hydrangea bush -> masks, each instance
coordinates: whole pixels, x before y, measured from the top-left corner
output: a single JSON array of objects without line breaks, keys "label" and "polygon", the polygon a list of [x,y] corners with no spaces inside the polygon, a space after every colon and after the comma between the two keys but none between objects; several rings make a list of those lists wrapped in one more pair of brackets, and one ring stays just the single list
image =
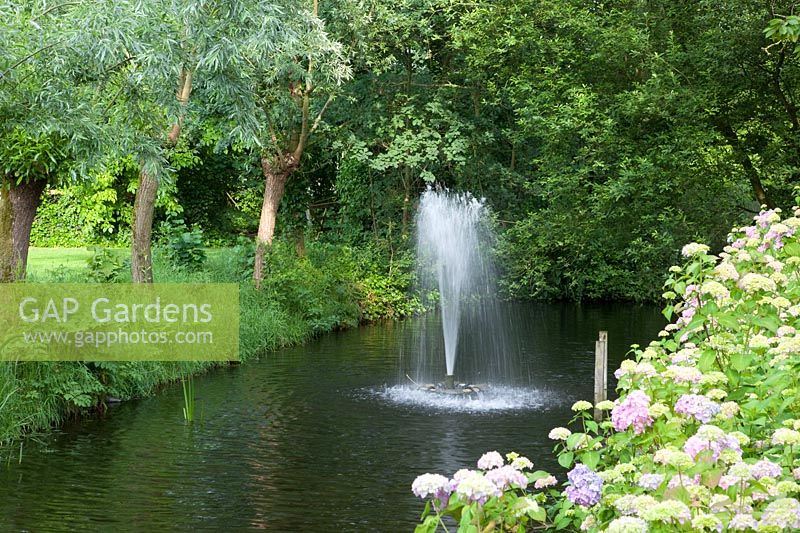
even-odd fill
[{"label": "hydrangea bush", "polygon": [[[434,531],[447,512],[459,519],[459,531],[524,531],[528,524],[516,518],[519,500],[536,502],[537,512],[526,516],[544,528],[610,532],[711,531],[788,531],[800,529],[800,394],[800,233],[800,208],[783,221],[779,210],[761,211],[752,225],[734,230],[724,251],[715,257],[704,244],[690,243],[681,250],[686,264],[672,267],[666,285],[664,314],[671,324],[647,347],[636,346],[617,371],[619,399],[594,406],[608,415],[599,424],[592,419],[590,403],[581,400],[572,407],[576,414],[567,426],[551,430],[560,464],[570,471],[560,490],[529,495],[522,484],[494,482],[505,476],[482,471],[483,490],[469,495],[448,479],[449,501],[437,492],[414,491],[420,496],[430,498],[421,531]],[[483,467],[503,468],[496,460]]]},{"label": "hydrangea bush", "polygon": [[416,533],[433,532],[440,528],[447,531],[444,518],[449,517],[457,523],[459,532],[472,532],[516,530],[524,532],[529,524],[543,524],[546,520],[546,509],[542,506],[550,497],[551,503],[559,495],[558,491],[548,488],[557,484],[556,478],[543,471],[530,472],[534,465],[530,460],[513,452],[506,454],[505,458],[496,450],[484,454],[477,462],[477,469],[461,469],[450,478],[437,474],[425,474],[418,476],[412,485],[414,494],[428,501],[422,516],[423,521],[416,529]]}]

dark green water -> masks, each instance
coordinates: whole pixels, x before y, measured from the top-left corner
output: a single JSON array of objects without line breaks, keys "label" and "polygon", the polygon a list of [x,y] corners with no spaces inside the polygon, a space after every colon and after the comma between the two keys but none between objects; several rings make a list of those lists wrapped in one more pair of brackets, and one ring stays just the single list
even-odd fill
[{"label": "dark green water", "polygon": [[304,346],[272,353],[261,361],[214,372],[195,381],[204,421],[188,427],[182,420],[183,397],[178,385],[156,397],[115,407],[105,418],[87,420],[61,429],[40,445],[26,444],[23,462],[0,469],[0,531],[156,531],[179,530],[224,531],[263,529],[274,531],[370,531],[391,532],[412,531],[423,505],[409,492],[414,476],[428,471],[448,474],[474,463],[485,450],[517,451],[531,458],[538,467],[557,471],[547,436],[550,428],[568,421],[572,401],[592,398],[594,343],[599,329],[608,330],[610,367],[614,370],[632,342],[647,343],[664,323],[656,309],[629,305],[534,304],[515,307],[508,329],[517,353],[513,380],[520,402],[492,403],[484,411],[474,406],[456,409],[398,402],[383,386],[396,384],[401,373],[398,354],[415,350],[423,320],[366,327],[325,337]]}]

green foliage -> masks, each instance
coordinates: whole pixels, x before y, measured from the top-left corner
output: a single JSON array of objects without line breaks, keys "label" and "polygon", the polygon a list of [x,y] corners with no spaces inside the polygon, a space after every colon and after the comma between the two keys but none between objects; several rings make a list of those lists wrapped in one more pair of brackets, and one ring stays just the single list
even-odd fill
[{"label": "green foliage", "polygon": [[124,161],[109,166],[106,171],[95,173],[91,181],[65,185],[48,191],[44,196],[33,224],[31,234],[31,246],[68,247],[84,246],[88,244],[125,245],[129,243],[132,212],[131,197],[128,191],[128,184],[135,174],[135,167],[131,167],[131,161]]},{"label": "green foliage", "polygon": [[59,172],[67,172],[65,161],[67,156],[64,139],[57,135],[44,133],[30,134],[22,127],[18,126],[9,131],[1,132],[5,134],[0,137],[0,161],[2,161],[2,171],[4,175],[12,177],[17,184],[30,179],[56,178]]},{"label": "green foliage", "polygon": [[[783,17],[771,19],[764,31],[765,36],[771,39],[777,43],[785,42],[786,43],[796,43],[800,35],[800,18],[796,14]],[[795,47],[794,53],[798,54],[798,49]]]},{"label": "green foliage", "polygon": [[206,255],[203,245],[203,231],[196,227],[188,229],[182,219],[170,219],[163,223],[160,229],[169,260],[177,267],[192,271],[201,268],[206,259]]},{"label": "green foliage", "polygon": [[410,253],[403,253],[392,259],[388,267],[384,266],[384,259],[376,248],[362,248],[352,251],[358,258],[357,278],[355,282],[360,310],[361,320],[370,322],[386,319],[399,319],[424,311],[418,296],[410,296],[415,280],[414,271],[414,256]]},{"label": "green foliage", "polygon": [[517,170],[528,175],[514,206],[526,208],[512,218],[503,250],[509,272],[505,285],[511,294],[524,297],[653,299],[659,271],[675,257],[678,244],[697,237],[719,247],[728,227],[765,202],[787,206],[798,163],[793,108],[783,103],[796,100],[799,63],[789,55],[793,44],[765,52],[762,30],[770,8],[759,2],[728,2],[708,4],[629,2],[618,5],[589,5],[580,1],[531,3],[521,2],[482,2],[461,19],[456,40],[470,72],[486,78],[485,88],[489,101],[512,112],[512,119],[499,135],[517,148]]},{"label": "green foliage", "polygon": [[177,201],[182,209],[182,216],[188,225],[202,228],[206,244],[214,246],[233,245],[236,241],[236,236],[256,230],[262,196],[257,192],[259,183],[264,181],[262,177],[252,176],[254,166],[250,157],[237,151],[229,150],[222,152],[212,150],[201,140],[197,155],[201,162],[189,168],[183,168],[177,172]]},{"label": "green foliage", "polygon": [[122,260],[119,254],[107,249],[99,247],[86,248],[94,254],[87,260],[88,270],[88,279],[93,282],[100,283],[110,283],[119,281],[127,266]]},{"label": "green foliage", "polygon": [[297,257],[293,248],[283,243],[275,243],[267,252],[265,280],[261,288],[269,298],[277,302],[290,313],[299,316],[308,323],[314,333],[339,329],[355,325],[358,321],[358,309],[355,303],[355,293],[353,285],[352,273],[346,260],[325,246],[308,249],[306,257]]},{"label": "green foliage", "polygon": [[255,254],[255,244],[253,240],[245,237],[240,236],[237,240],[237,244],[233,247],[227,257],[231,263],[230,267],[235,272],[239,274],[241,280],[244,281],[252,279]]},{"label": "green foliage", "polygon": [[415,179],[420,178],[427,183],[435,182],[444,168],[456,173],[465,162],[468,145],[464,131],[467,127],[462,123],[457,115],[445,107],[442,102],[436,101],[418,103],[412,100],[396,110],[392,116],[382,117],[374,126],[377,139],[387,139],[374,154],[363,141],[356,141],[348,149],[348,156],[368,165],[373,170],[383,173],[389,171],[398,172],[398,176],[402,176],[402,172],[410,172]]},{"label": "green foliage", "polygon": [[31,245],[45,247],[71,247],[80,246],[97,242],[97,236],[92,234],[84,234],[80,216],[71,200],[66,199],[62,196],[58,196],[46,194],[39,209],[31,231]]}]

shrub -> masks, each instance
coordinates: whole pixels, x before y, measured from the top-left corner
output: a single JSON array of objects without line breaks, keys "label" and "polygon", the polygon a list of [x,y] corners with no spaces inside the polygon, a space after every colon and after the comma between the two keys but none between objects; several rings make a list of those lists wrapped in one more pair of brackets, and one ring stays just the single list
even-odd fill
[{"label": "shrub", "polygon": [[166,247],[167,255],[173,264],[178,267],[192,271],[197,270],[202,266],[206,259],[206,254],[203,245],[203,233],[199,228],[195,227],[191,229],[187,228],[182,219],[175,219],[163,223],[161,231],[166,242]]},{"label": "shrub", "polygon": [[98,283],[107,283],[119,281],[121,277],[126,269],[126,264],[118,255],[107,249],[100,247],[89,247],[88,250],[93,252],[93,255],[86,261],[89,269],[89,280]]},{"label": "shrub", "polygon": [[800,210],[782,222],[778,210],[760,212],[753,225],[734,230],[723,253],[711,256],[708,246],[692,242],[682,249],[685,265],[672,267],[666,285],[664,316],[673,321],[650,346],[632,348],[633,359],[626,360],[617,371],[619,399],[596,407],[610,411],[610,417],[597,424],[590,415],[591,403],[578,401],[570,428],[555,428],[549,436],[557,442],[558,462],[570,470],[565,490],[548,509],[548,525],[592,531],[667,531],[740,530],[779,531],[800,529],[800,473],[797,456],[800,446],[800,331]]},{"label": "shrub", "polygon": [[[496,450],[483,455],[477,462],[477,470],[461,469],[450,479],[442,475],[428,473],[418,476],[412,485],[413,493],[426,501],[421,524],[416,528],[415,533],[432,533],[440,527],[447,531],[444,521],[445,516],[451,518],[458,524],[458,531],[468,532],[497,531],[524,531],[531,522],[540,524],[546,520],[546,510],[540,505],[552,496],[546,489],[556,483],[555,478],[544,471],[528,472],[533,465],[530,460],[513,452],[506,454],[505,460]],[[529,483],[533,485],[534,492],[528,490]]]}]

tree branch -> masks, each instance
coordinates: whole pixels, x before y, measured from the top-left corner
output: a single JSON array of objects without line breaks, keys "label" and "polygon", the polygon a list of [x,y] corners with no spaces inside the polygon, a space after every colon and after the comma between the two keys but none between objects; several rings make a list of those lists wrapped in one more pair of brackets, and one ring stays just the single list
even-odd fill
[{"label": "tree branch", "polygon": [[312,126],[309,131],[307,135],[313,134],[319,126],[325,112],[330,104],[334,100],[334,96],[332,93],[328,98],[320,111],[317,115]]},{"label": "tree branch", "polygon": [[796,131],[800,130],[800,123],[798,120],[797,110],[794,104],[784,92],[781,81],[782,79],[782,72],[786,57],[785,48],[782,48],[775,69],[773,72],[773,82],[779,98],[785,109],[790,120],[792,130]]},{"label": "tree branch", "polygon": [[0,75],[0,79],[2,79],[13,70],[25,62],[34,57],[40,53],[45,51],[58,45],[63,43],[63,41],[59,41],[40,48],[29,54],[10,66]]},{"label": "tree branch", "polygon": [[191,70],[183,68],[180,75],[176,97],[180,105],[180,109],[178,118],[176,122],[172,127],[168,135],[168,142],[172,147],[177,143],[182,127],[185,114],[185,110],[191,94],[193,74]]},{"label": "tree branch", "polygon": [[50,7],[46,9],[41,13],[30,20],[35,21],[40,18],[45,16],[51,12],[67,6],[74,5],[78,5],[82,2],[73,1],[65,2]]}]

